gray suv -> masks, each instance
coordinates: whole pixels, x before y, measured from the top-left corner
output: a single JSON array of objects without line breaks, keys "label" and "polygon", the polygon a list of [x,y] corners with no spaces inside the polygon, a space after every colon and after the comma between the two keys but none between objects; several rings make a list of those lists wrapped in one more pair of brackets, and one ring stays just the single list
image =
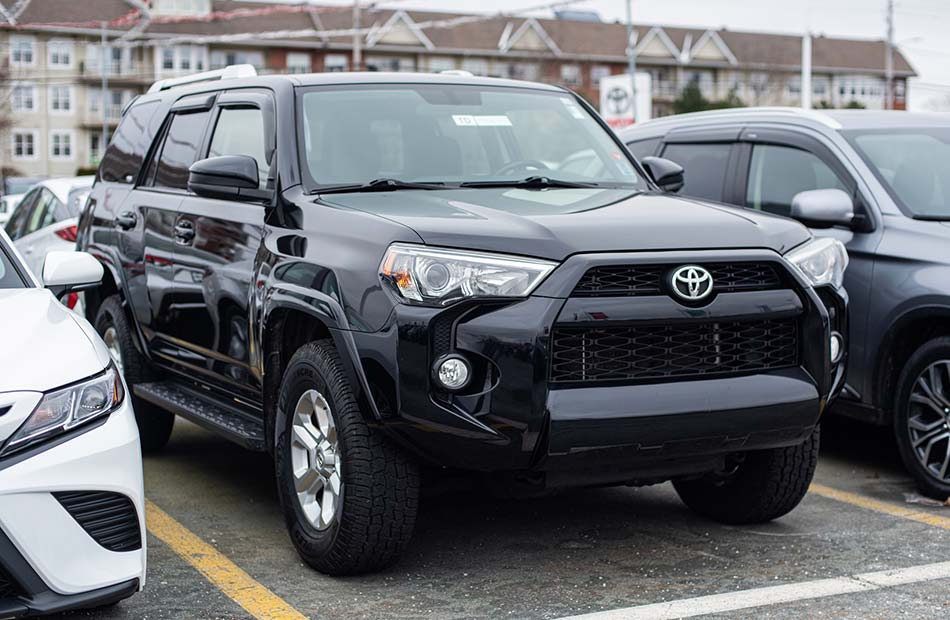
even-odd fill
[{"label": "gray suv", "polygon": [[851,260],[844,283],[851,300],[849,365],[846,388],[834,408],[843,414],[893,427],[902,458],[923,492],[945,499],[950,493],[950,220],[950,116],[897,112],[841,111],[818,112],[795,109],[769,108],[707,112],[660,119],[626,130],[620,136],[641,161],[657,155],[676,162],[685,168],[683,195],[799,218],[819,236],[832,236],[846,243]]}]

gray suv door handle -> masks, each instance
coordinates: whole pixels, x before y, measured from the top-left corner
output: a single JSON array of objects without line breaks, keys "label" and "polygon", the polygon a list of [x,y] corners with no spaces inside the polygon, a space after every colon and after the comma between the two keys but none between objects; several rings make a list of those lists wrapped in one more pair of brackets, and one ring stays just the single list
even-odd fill
[{"label": "gray suv door handle", "polygon": [[117,227],[123,230],[129,230],[135,227],[137,220],[135,214],[131,211],[125,211],[116,216],[114,222]]},{"label": "gray suv door handle", "polygon": [[189,220],[182,219],[177,222],[174,228],[174,235],[176,242],[181,245],[187,245],[191,243],[195,236],[194,223]]}]

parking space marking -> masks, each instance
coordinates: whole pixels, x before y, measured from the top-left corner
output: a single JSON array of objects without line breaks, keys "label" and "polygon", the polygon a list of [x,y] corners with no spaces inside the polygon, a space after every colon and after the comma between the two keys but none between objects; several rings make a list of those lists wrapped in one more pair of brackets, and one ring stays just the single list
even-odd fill
[{"label": "parking space marking", "polygon": [[149,500],[146,500],[146,517],[148,530],[203,575],[210,582],[254,617],[260,620],[305,620],[307,618],[270,590],[256,581],[229,559],[185,527]]},{"label": "parking space marking", "polygon": [[950,530],[950,518],[933,513],[895,505],[854,493],[840,490],[816,483],[812,483],[809,491],[817,495],[870,510],[948,530]]},{"label": "parking space marking", "polygon": [[942,579],[950,579],[950,561],[898,569],[765,587],[711,595],[574,616],[562,620],[668,620],[734,611],[854,593],[872,591],[897,586]]}]

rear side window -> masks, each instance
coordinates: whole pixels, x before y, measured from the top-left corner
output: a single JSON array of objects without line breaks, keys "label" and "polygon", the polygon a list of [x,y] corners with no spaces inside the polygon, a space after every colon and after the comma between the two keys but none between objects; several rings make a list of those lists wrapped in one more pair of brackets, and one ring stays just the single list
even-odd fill
[{"label": "rear side window", "polygon": [[41,192],[41,188],[36,188],[25,195],[15,209],[7,223],[5,229],[11,240],[17,240],[21,235],[21,231],[32,209],[32,205],[36,202]]},{"label": "rear side window", "polygon": [[228,155],[245,155],[253,157],[257,163],[259,175],[259,188],[265,189],[270,166],[267,159],[264,117],[261,109],[249,108],[223,108],[219,115],[209,149],[209,157]]},{"label": "rear side window", "polygon": [[21,237],[38,231],[56,222],[56,212],[62,203],[48,190],[43,188],[27,219],[25,226],[21,232]]},{"label": "rear side window", "polygon": [[648,139],[630,142],[627,144],[628,148],[638,161],[645,157],[654,155],[660,142],[660,138],[651,138],[653,139]]},{"label": "rear side window", "polygon": [[158,156],[153,186],[187,190],[188,169],[197,159],[206,127],[210,117],[210,111],[176,114],[171,120]]},{"label": "rear side window", "polygon": [[18,272],[14,265],[10,254],[9,254],[4,242],[0,239],[0,289],[25,288],[26,284]]},{"label": "rear side window", "polygon": [[99,170],[99,178],[104,181],[132,184],[137,177],[153,137],[149,130],[150,121],[158,101],[137,105],[131,108],[122,119],[102,159]]},{"label": "rear side window", "polygon": [[664,158],[672,160],[684,168],[685,183],[679,194],[692,197],[722,202],[728,161],[732,143],[677,143],[667,145],[663,153]]},{"label": "rear side window", "polygon": [[746,198],[746,207],[787,216],[791,211],[791,203],[794,196],[803,191],[819,189],[840,189],[850,194],[850,189],[827,164],[814,154],[797,148],[764,144],[756,144],[753,148],[748,179]]}]

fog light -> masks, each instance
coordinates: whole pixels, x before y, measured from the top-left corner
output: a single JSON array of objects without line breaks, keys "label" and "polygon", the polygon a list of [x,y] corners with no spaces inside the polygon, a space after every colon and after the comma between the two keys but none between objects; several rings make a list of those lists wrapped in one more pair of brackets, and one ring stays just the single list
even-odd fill
[{"label": "fog light", "polygon": [[437,364],[437,368],[436,375],[438,380],[444,388],[455,391],[464,388],[468,383],[471,373],[469,364],[460,356],[454,355],[442,359]]},{"label": "fog light", "polygon": [[843,353],[843,337],[837,332],[832,332],[830,339],[830,355],[831,363],[835,364],[840,361]]}]

